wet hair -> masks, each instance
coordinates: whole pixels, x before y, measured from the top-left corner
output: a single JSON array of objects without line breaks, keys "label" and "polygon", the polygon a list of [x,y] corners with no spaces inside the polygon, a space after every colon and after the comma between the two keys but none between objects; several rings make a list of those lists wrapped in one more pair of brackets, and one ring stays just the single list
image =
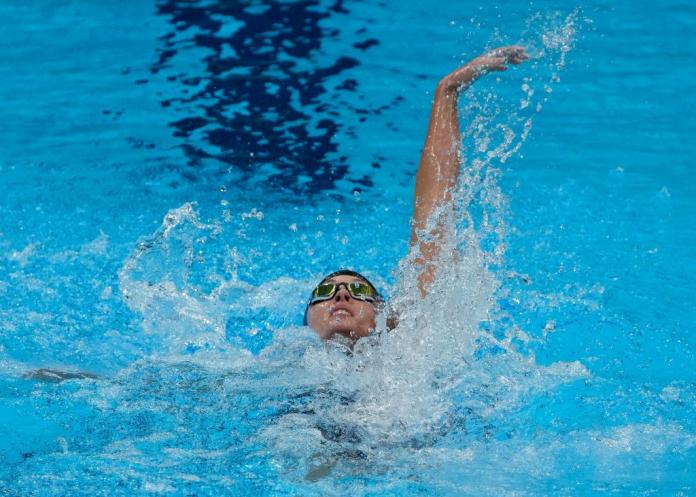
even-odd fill
[{"label": "wet hair", "polygon": [[[346,275],[355,277],[362,280],[370,286],[375,293],[376,302],[381,302],[383,299],[375,287],[370,280],[358,272],[346,269],[342,269],[331,273],[324,277],[316,286],[318,286],[324,283],[334,277]],[[305,309],[303,321],[303,325],[306,326],[308,325],[307,317],[310,306],[311,298],[312,297],[310,294],[310,298]]]}]

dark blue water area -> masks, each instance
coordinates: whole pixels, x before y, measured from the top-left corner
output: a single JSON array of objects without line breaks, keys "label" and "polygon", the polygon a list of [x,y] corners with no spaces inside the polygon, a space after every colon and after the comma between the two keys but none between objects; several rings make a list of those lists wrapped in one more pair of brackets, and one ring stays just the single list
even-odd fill
[{"label": "dark blue water area", "polygon": [[[343,495],[690,495],[696,492],[695,284],[696,256],[694,162],[696,53],[696,7],[688,2],[505,2],[479,6],[470,2],[238,1],[4,2],[0,96],[5,104],[0,129],[0,362],[7,373],[0,377],[0,495]],[[317,358],[311,336],[285,343],[282,330],[301,325],[306,296],[320,275],[343,266],[365,271],[388,294],[398,276],[398,261],[407,254],[414,179],[437,79],[489,47],[522,42],[537,59],[477,83],[471,94],[480,101],[493,93],[500,110],[489,122],[506,124],[520,136],[525,118],[533,119],[528,138],[508,160],[491,159],[504,204],[494,206],[504,230],[504,257],[490,268],[500,282],[491,310],[493,331],[539,368],[578,361],[587,372],[552,387],[532,389],[512,403],[502,387],[490,394],[484,380],[451,394],[455,407],[436,428],[390,444],[318,420],[322,449],[292,452],[314,436],[288,421],[339,410],[352,399],[335,383],[293,382],[293,376],[332,369]],[[42,367],[95,372],[103,379],[46,383],[21,376]],[[496,377],[518,386],[545,376],[541,369],[509,367]],[[461,128],[470,131],[477,107],[464,101]],[[465,165],[491,150],[465,152]],[[487,411],[507,402],[514,406],[491,417]],[[490,206],[472,205],[475,223]],[[237,355],[215,356],[225,346],[242,352]],[[471,399],[479,394],[488,408],[477,410]],[[561,48],[553,37],[573,40]]]}]

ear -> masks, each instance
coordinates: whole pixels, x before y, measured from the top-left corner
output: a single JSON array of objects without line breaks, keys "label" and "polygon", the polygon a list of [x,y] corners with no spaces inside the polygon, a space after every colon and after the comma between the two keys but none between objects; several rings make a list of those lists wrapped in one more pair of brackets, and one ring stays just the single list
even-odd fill
[{"label": "ear", "polygon": [[398,315],[394,313],[388,316],[386,322],[387,329],[390,331],[394,330],[398,325]]},{"label": "ear", "polygon": [[385,310],[387,314],[386,321],[387,330],[390,331],[394,330],[399,324],[399,315],[397,310],[393,306],[389,305],[383,304],[382,310]]}]

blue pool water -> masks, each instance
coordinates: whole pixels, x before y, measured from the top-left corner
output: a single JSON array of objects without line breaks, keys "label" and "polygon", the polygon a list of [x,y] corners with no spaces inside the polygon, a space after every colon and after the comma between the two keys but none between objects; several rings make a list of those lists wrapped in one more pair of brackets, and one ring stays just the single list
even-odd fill
[{"label": "blue pool water", "polygon": [[[0,495],[448,495],[495,496],[696,495],[696,282],[696,189],[694,176],[696,7],[689,2],[503,2],[484,6],[469,2],[250,1],[26,2],[2,2],[0,96],[4,104],[0,158]],[[435,82],[488,47],[523,43],[533,56],[526,64],[479,81],[461,102],[465,163],[457,192],[456,239],[460,257],[442,272],[428,301],[413,299],[407,255],[414,178]],[[321,343],[301,322],[306,297],[318,277],[341,266],[363,271],[403,310],[397,330],[362,340],[350,356],[339,345]],[[100,378],[49,383],[25,377],[38,368],[92,372]]]}]

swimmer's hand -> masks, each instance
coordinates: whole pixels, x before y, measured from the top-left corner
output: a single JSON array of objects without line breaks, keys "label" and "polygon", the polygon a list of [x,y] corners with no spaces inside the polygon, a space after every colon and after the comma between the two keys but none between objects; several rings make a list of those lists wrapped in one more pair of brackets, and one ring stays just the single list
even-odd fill
[{"label": "swimmer's hand", "polygon": [[478,57],[444,77],[437,86],[447,92],[457,92],[467,87],[479,77],[491,71],[505,71],[508,64],[512,64],[517,65],[529,58],[523,46],[508,46],[497,48]]},{"label": "swimmer's hand", "polygon": [[42,368],[37,370],[33,370],[23,375],[23,378],[51,383],[58,383],[66,380],[79,379],[100,379],[97,375],[85,372],[68,372],[45,368]]}]

